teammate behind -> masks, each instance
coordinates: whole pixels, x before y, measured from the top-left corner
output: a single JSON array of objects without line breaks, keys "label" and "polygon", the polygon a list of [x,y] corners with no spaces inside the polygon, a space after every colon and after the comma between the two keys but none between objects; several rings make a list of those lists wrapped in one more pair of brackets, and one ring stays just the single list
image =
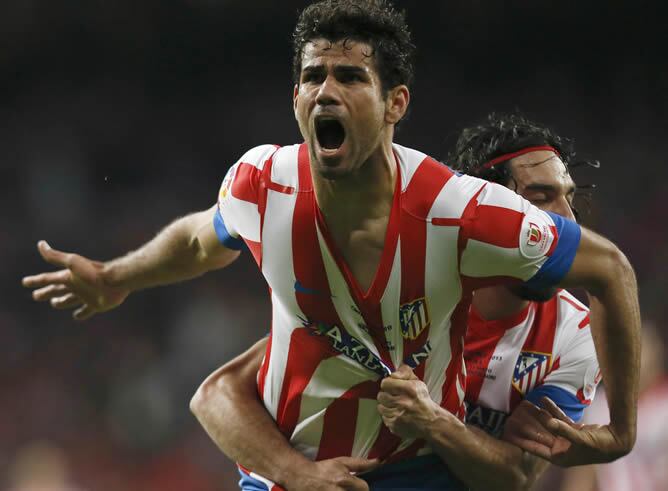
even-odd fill
[{"label": "teammate behind", "polygon": [[[535,403],[547,395],[574,420],[578,420],[594,393],[598,368],[589,322],[589,310],[565,290],[547,289],[535,292],[522,287],[496,286],[476,291],[469,316],[465,352],[467,371],[467,422],[480,427],[494,437],[500,437],[508,414],[512,413],[510,425],[515,431],[526,431],[524,412],[534,410],[527,404],[514,413],[523,398]],[[516,490],[529,488],[547,465],[546,461],[524,453],[517,447],[482,434],[433,402],[426,387],[405,365],[382,383],[378,399],[388,427],[399,436],[424,438],[465,484],[472,489]],[[547,129],[519,116],[490,116],[484,124],[464,130],[449,161],[456,169],[511,188],[541,208],[571,218],[576,187],[566,167],[575,157],[572,144]],[[255,392],[255,381],[268,340],[262,340],[247,352],[218,370],[204,382],[193,399],[192,409],[212,437],[221,447],[243,446],[248,438],[261,440],[269,430],[278,433],[277,428],[258,427],[257,422],[266,412]],[[249,480],[262,478],[242,470],[243,479]],[[550,431],[542,430],[547,438]]]},{"label": "teammate behind", "polygon": [[[134,290],[190,279],[234,261],[243,242],[251,250],[270,288],[272,303],[272,334],[258,382],[265,406],[304,462],[347,458],[347,463],[336,462],[342,479],[362,485],[348,470],[369,464],[358,459],[381,459],[387,476],[395,475],[398,465],[410,465],[415,488],[460,489],[460,485],[422,441],[397,437],[383,425],[375,403],[381,379],[405,363],[428,385],[432,399],[451,412],[464,416],[463,338],[473,289],[495,284],[527,282],[533,287],[582,286],[600,300],[602,312],[598,350],[604,376],[615,381],[615,392],[610,393],[611,425],[586,431],[593,444],[577,455],[580,460],[608,461],[628,452],[635,438],[639,314],[634,272],[624,255],[609,241],[555,214],[539,210],[508,189],[476,178],[457,175],[425,154],[393,143],[394,129],[408,109],[413,69],[410,55],[414,48],[403,16],[383,0],[321,0],[301,12],[294,35],[294,112],[305,143],[278,148],[268,144],[249,150],[226,174],[216,207],[177,220],[139,250],[104,264],[39,245],[44,260],[65,269],[23,279],[37,300],[49,300],[55,308],[75,308],[75,318],[84,319],[117,306]],[[249,441],[241,460],[262,475],[267,458],[279,459],[271,440]],[[418,315],[419,329],[409,327]]]},{"label": "teammate behind", "polygon": [[[550,463],[498,438],[505,432],[505,439],[538,438],[544,445],[553,446],[555,438],[546,427],[545,413],[534,406],[540,403],[554,404],[574,421],[580,421],[584,409],[591,401],[600,378],[600,373],[590,329],[589,309],[566,291],[553,288],[534,290],[520,286],[498,286],[476,290],[469,317],[465,351],[467,374],[467,422],[466,426],[433,403],[421,382],[405,367],[384,381],[379,399],[385,423],[396,433],[403,436],[410,434],[423,438],[443,457],[455,474],[473,489],[528,490]],[[491,114],[485,123],[464,129],[449,160],[456,169],[511,188],[540,208],[573,218],[576,187],[568,172],[568,165],[576,162],[572,143],[519,115],[499,116]],[[494,438],[484,435],[471,426],[478,427]]]}]

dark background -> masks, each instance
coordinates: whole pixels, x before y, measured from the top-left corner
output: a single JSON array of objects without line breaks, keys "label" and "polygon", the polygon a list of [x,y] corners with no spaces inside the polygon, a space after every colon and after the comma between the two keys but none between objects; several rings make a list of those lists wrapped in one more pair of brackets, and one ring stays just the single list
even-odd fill
[{"label": "dark background", "polygon": [[[119,310],[78,325],[67,314],[32,303],[19,278],[45,269],[34,246],[43,237],[54,246],[104,260],[141,245],[173,218],[212,205],[226,170],[247,148],[264,143],[290,144],[301,140],[291,112],[291,29],[303,1],[212,0],[68,0],[4,0],[0,5],[0,235],[0,434],[0,489],[28,490],[41,475],[54,491],[77,489],[96,491],[236,490],[234,469],[209,441],[188,411],[189,398],[206,374],[262,336],[268,329],[269,307],[263,282],[248,253],[230,269],[190,283],[133,295]],[[410,115],[395,140],[441,158],[459,129],[483,118],[490,111],[520,110],[576,140],[580,157],[602,160],[600,171],[574,172],[576,182],[598,184],[591,210],[582,221],[618,242],[638,271],[643,313],[665,330],[668,265],[668,232],[665,212],[668,62],[661,44],[665,16],[649,2],[490,2],[460,0],[395,2],[407,11],[419,52]]]}]

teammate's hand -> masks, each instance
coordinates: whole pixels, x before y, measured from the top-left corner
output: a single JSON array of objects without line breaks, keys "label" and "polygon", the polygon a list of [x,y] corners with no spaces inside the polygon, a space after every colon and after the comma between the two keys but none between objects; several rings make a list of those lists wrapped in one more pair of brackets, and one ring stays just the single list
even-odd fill
[{"label": "teammate's hand", "polygon": [[392,433],[403,438],[423,438],[430,425],[436,418],[441,408],[431,399],[427,386],[417,378],[409,366],[401,365],[398,370],[381,381],[381,389],[377,395],[378,405],[378,410],[385,424]]},{"label": "teammate's hand", "polygon": [[45,262],[65,269],[24,277],[22,281],[23,286],[34,289],[32,295],[35,301],[49,301],[52,307],[56,309],[76,309],[73,314],[75,320],[85,320],[97,313],[107,311],[121,304],[129,294],[128,290],[112,287],[106,284],[103,275],[104,264],[98,261],[94,261],[73,253],[67,253],[53,249],[44,241],[40,241],[37,247]]},{"label": "teammate's hand", "polygon": [[556,465],[567,467],[610,462],[626,454],[623,443],[615,434],[611,426],[607,425],[586,425],[574,423],[555,403],[545,396],[541,401],[543,408],[536,408],[535,415],[548,435],[543,434],[541,438],[536,438],[534,434],[527,434],[522,438],[508,437],[504,431],[504,438],[525,450],[549,461]]},{"label": "teammate's hand", "polygon": [[545,396],[541,401],[544,410],[551,416],[546,425],[555,437],[555,444],[548,449],[537,447],[538,451],[543,453],[543,457],[555,464],[564,467],[611,462],[624,455],[628,452],[622,440],[615,432],[611,425],[589,425],[577,424],[564,414],[556,404]]},{"label": "teammate's hand", "polygon": [[330,459],[314,462],[302,467],[298,473],[285,483],[286,491],[369,491],[369,485],[355,474],[371,471],[379,465],[378,459],[371,460],[349,457],[338,457]]},{"label": "teammate's hand", "polygon": [[542,455],[538,453],[539,449],[544,450],[548,448],[552,448],[555,444],[555,436],[547,429],[547,423],[551,418],[550,414],[526,400],[522,400],[505,422],[502,439],[514,444],[521,448],[537,455],[543,456],[545,452]]}]

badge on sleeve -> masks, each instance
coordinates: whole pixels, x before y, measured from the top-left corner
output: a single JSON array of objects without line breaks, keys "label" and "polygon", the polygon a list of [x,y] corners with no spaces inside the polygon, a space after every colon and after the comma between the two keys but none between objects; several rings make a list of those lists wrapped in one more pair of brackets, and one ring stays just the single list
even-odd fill
[{"label": "badge on sleeve", "polygon": [[534,259],[548,255],[555,240],[556,232],[549,216],[541,211],[536,209],[532,209],[525,215],[522,226],[519,242],[519,248],[522,255],[529,259]]},{"label": "badge on sleeve", "polygon": [[236,173],[237,168],[237,164],[236,164],[230,168],[223,181],[221,187],[219,195],[219,202],[225,201],[231,194],[232,184],[234,180]]}]

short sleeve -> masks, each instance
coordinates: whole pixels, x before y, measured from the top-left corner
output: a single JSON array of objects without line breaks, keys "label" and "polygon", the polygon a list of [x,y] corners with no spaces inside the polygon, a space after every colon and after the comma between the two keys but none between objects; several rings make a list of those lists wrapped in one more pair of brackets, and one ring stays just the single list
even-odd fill
[{"label": "short sleeve", "polygon": [[219,240],[225,247],[237,250],[242,248],[244,241],[260,242],[260,232],[261,222],[258,206],[260,201],[262,189],[261,182],[263,166],[278,148],[272,145],[263,145],[254,148],[244,154],[228,171],[221,185],[217,202],[217,211],[214,216],[213,225]]},{"label": "short sleeve", "polygon": [[558,215],[540,210],[512,191],[498,184],[487,183],[477,196],[462,219],[461,232],[464,246],[461,252],[460,273],[467,277],[480,280],[497,279],[499,283],[515,280],[526,282],[532,287],[539,288],[558,284],[571,267],[580,239],[580,229],[577,224]]},{"label": "short sleeve", "polygon": [[[561,315],[568,308],[571,312],[563,322],[562,331],[559,335],[564,339],[558,340],[558,346],[552,368],[541,384],[527,395],[527,399],[538,405],[542,396],[548,396],[570,417],[576,421],[580,421],[584,409],[589,406],[595,395],[597,387],[601,379],[601,375],[589,323],[589,311],[559,293],[562,306],[560,310]],[[567,301],[572,305],[563,305]]]}]

